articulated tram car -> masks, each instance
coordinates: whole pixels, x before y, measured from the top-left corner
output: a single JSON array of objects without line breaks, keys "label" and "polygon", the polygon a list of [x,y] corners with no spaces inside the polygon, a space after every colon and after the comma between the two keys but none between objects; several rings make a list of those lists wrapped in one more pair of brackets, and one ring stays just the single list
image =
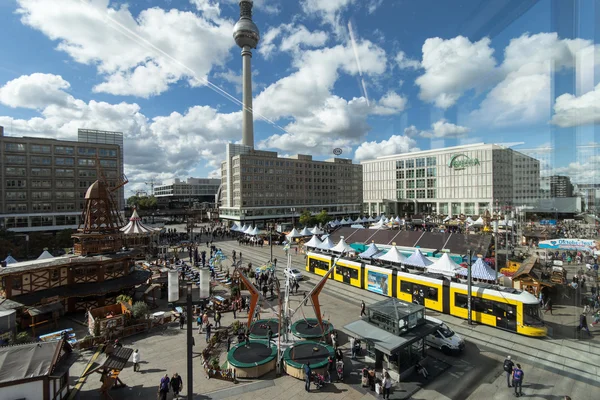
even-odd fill
[{"label": "articulated tram car", "polygon": [[[465,319],[468,319],[468,288],[466,284],[452,282],[438,275],[423,273],[407,273],[394,268],[379,267],[357,261],[340,259],[330,278],[359,288],[409,302],[416,302],[432,310]],[[472,319],[476,322],[528,336],[543,337],[547,335],[547,328],[544,324],[537,298],[528,292],[486,284],[478,284],[472,286]],[[331,268],[335,258],[329,255],[308,252],[306,271],[322,276]]]}]

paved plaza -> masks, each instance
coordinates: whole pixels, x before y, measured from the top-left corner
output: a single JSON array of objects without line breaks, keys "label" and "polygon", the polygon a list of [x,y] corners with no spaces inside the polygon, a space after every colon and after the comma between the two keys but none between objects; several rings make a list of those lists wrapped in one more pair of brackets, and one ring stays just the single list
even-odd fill
[{"label": "paved plaza", "polygon": [[[551,326],[560,327],[561,336],[539,340],[525,337],[484,326],[470,326],[464,321],[446,315],[430,314],[444,320],[468,341],[464,354],[457,357],[447,356],[434,350],[429,350],[430,356],[449,366],[437,377],[425,382],[413,375],[404,382],[396,383],[391,399],[505,399],[515,397],[507,386],[502,364],[505,356],[510,354],[516,362],[520,362],[525,372],[523,388],[524,396],[531,399],[562,399],[567,394],[573,399],[596,399],[600,384],[600,346],[599,335],[590,339],[569,337],[570,328],[574,330],[580,310],[567,306],[559,306],[551,317],[548,313],[545,317]],[[351,366],[347,361],[345,382],[329,384],[319,391],[312,388],[310,393],[305,392],[303,382],[289,376],[275,377],[274,372],[258,380],[241,380],[237,384],[215,379],[207,379],[201,364],[200,351],[206,347],[205,335],[195,332],[194,377],[194,399],[369,399],[377,395],[360,387],[358,374],[363,364],[359,362]],[[119,375],[127,387],[111,390],[113,399],[155,399],[160,376],[177,372],[182,376],[186,395],[187,382],[185,330],[180,330],[177,322],[148,333],[124,339],[122,344],[140,350],[142,363],[140,372],[134,372],[131,365]],[[337,329],[359,318],[359,304],[362,299],[368,305],[382,299],[382,296],[329,280],[320,296],[323,314]],[[244,263],[251,262],[256,265],[269,259],[269,248],[238,246],[237,242],[214,242],[228,256],[233,249],[243,252]],[[99,374],[92,374],[81,384],[76,399],[99,399]],[[87,366],[95,352],[84,352],[71,370],[73,386]],[[317,282],[318,277],[306,274],[297,295],[292,295],[292,309],[297,306],[307,291]],[[293,253],[293,265],[303,270],[304,255]],[[273,249],[279,265],[283,264],[284,254],[280,246]],[[293,318],[315,317],[311,308],[306,306],[301,314]],[[233,320],[232,313],[223,313],[222,325],[227,327]],[[340,333],[343,348],[349,356],[347,337]],[[239,321],[246,321],[247,315],[243,312],[237,315]],[[225,345],[222,346],[221,365],[225,362]],[[262,318],[270,317],[268,309],[263,307]],[[104,355],[100,355],[96,362],[102,362]],[[161,309],[166,309],[166,303],[161,303]]]}]

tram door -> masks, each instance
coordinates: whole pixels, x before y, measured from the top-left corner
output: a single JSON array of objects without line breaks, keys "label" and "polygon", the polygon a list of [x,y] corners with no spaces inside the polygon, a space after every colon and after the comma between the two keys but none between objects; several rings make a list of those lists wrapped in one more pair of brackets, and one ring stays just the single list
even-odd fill
[{"label": "tram door", "polygon": [[343,268],[343,282],[347,284],[350,284],[350,269],[348,268]]},{"label": "tram door", "polygon": [[314,273],[315,271],[315,260],[309,259],[308,264],[309,262],[309,272]]},{"label": "tram door", "polygon": [[513,305],[495,302],[494,305],[494,314],[496,318],[496,326],[499,328],[511,331],[516,332],[516,306]]},{"label": "tram door", "polygon": [[444,279],[443,282],[442,293],[442,297],[443,313],[446,314],[450,314],[450,282],[448,279]]}]

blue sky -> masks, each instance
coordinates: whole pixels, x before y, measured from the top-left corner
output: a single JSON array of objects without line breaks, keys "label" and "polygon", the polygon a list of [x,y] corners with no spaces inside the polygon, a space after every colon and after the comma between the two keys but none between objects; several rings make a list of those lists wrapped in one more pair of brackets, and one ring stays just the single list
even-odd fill
[{"label": "blue sky", "polygon": [[[475,142],[522,143],[514,146],[543,160],[545,173],[566,173],[579,182],[597,181],[596,169],[600,154],[600,86],[600,4],[597,0],[555,1],[326,0],[255,0],[253,17],[261,32],[261,41],[253,54],[256,147],[286,154],[312,154],[317,158],[329,158],[334,148],[341,147],[346,157],[363,160],[382,155]],[[8,134],[74,139],[78,127],[125,132],[126,139],[125,161],[130,193],[152,177],[160,181],[176,177],[216,175],[227,142],[241,140],[241,107],[234,99],[241,99],[241,56],[230,34],[239,14],[237,0],[143,0],[126,2],[103,0],[15,0],[0,2],[0,25],[7,34],[0,36],[0,123]]]}]

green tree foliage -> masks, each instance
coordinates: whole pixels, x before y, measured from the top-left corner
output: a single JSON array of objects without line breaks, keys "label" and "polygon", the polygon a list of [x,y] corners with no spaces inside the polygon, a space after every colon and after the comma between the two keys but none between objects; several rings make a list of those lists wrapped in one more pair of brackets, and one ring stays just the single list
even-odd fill
[{"label": "green tree foliage", "polygon": [[305,226],[310,226],[314,225],[315,221],[315,219],[308,210],[304,210],[306,211],[303,211],[299,218],[300,225],[301,224]]},{"label": "green tree foliage", "polygon": [[156,209],[157,205],[157,201],[156,197],[152,196],[137,196],[133,195],[127,199],[127,203],[129,207],[136,207],[141,210],[145,210]]},{"label": "green tree foliage", "polygon": [[323,225],[324,225],[332,220],[332,219],[328,214],[326,210],[323,210],[315,217],[316,223]]},{"label": "green tree foliage", "polygon": [[137,319],[145,318],[145,317],[150,311],[149,307],[146,303],[142,301],[138,301],[133,304],[132,309],[133,317]]}]

